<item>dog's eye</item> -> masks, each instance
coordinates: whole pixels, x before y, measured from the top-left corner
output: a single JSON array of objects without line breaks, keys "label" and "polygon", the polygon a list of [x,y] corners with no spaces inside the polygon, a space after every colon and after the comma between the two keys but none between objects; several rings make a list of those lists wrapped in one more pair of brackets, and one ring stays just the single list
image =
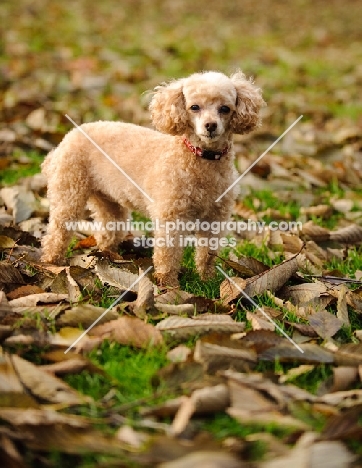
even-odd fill
[{"label": "dog's eye", "polygon": [[200,106],[198,105],[193,105],[189,108],[193,111],[196,112],[200,110]]},{"label": "dog's eye", "polygon": [[222,114],[229,114],[230,112],[230,108],[228,106],[224,105],[219,108],[219,113]]}]

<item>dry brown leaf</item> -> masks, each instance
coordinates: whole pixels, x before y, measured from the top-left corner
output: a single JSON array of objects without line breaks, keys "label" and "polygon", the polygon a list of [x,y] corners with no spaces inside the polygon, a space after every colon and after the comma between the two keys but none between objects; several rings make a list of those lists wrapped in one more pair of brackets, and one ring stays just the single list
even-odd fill
[{"label": "dry brown leaf", "polygon": [[[154,287],[151,281],[144,275],[138,283],[138,294],[133,309],[134,314],[141,319],[147,318],[147,312],[154,308]],[[143,272],[140,268],[139,275],[142,275]]]},{"label": "dry brown leaf", "polygon": [[49,303],[55,303],[68,300],[68,294],[43,293],[38,294],[33,294],[23,297],[9,301],[9,304],[13,307],[35,307],[37,304],[42,303],[46,304]]},{"label": "dry brown leaf", "polygon": [[12,335],[13,331],[13,327],[12,327],[9,325],[0,325],[0,344],[5,340]]},{"label": "dry brown leaf", "polygon": [[277,402],[268,395],[263,392],[261,392],[249,385],[246,385],[234,379],[229,379],[228,384],[230,395],[230,406],[235,409],[248,412],[250,414],[254,412],[259,414],[262,413],[275,411],[279,408]]},{"label": "dry brown leaf", "polygon": [[319,226],[315,224],[311,221],[306,222],[308,223],[304,223],[302,229],[301,234],[304,238],[308,238],[317,242],[329,240],[330,238],[330,231],[327,229]]},{"label": "dry brown leaf", "polygon": [[112,309],[107,312],[101,319],[99,319],[106,309],[99,307],[94,306],[90,304],[82,304],[67,310],[61,315],[57,318],[56,322],[58,326],[64,326],[73,327],[82,326],[83,328],[87,328],[91,325],[97,320],[99,324],[105,323],[111,320],[115,320],[118,318],[118,314],[116,310]]},{"label": "dry brown leaf", "polygon": [[139,450],[150,440],[151,435],[144,432],[135,431],[131,426],[125,425],[118,429],[114,437],[121,442],[128,445],[133,448]]},{"label": "dry brown leaf", "polygon": [[348,313],[347,300],[347,294],[349,290],[345,284],[342,284],[339,288],[338,292],[337,309],[337,318],[340,319],[343,324],[347,326],[350,326],[350,322]]},{"label": "dry brown leaf", "polygon": [[156,325],[156,328],[162,332],[167,334],[176,339],[186,339],[192,336],[206,334],[215,331],[222,333],[235,333],[243,331],[245,328],[245,323],[236,322],[229,316],[208,315],[206,319],[204,316],[198,316],[197,319],[178,317],[170,317],[163,320]]},{"label": "dry brown leaf", "polygon": [[164,418],[166,417],[175,416],[182,403],[187,400],[188,400],[188,396],[183,396],[175,398],[166,401],[160,404],[150,407],[140,408],[140,414],[144,417],[149,417],[147,416]]},{"label": "dry brown leaf", "polygon": [[137,317],[128,317],[124,316],[117,319],[95,327],[90,331],[90,335],[100,337],[103,339],[110,339],[124,345],[128,345],[142,348],[147,347],[150,345],[157,346],[163,344],[163,339],[161,333],[157,328],[150,324],[145,323]]},{"label": "dry brown leaf", "polygon": [[331,393],[326,394],[317,398],[316,402],[323,403],[328,405],[337,406],[340,408],[346,408],[359,407],[362,403],[362,390],[360,389],[353,390],[339,391]]},{"label": "dry brown leaf", "polygon": [[224,411],[229,405],[229,388],[224,384],[220,384],[218,385],[195,390],[190,397],[182,401],[173,421],[171,430],[173,435],[179,435],[184,431],[189,421],[193,414],[207,414]]},{"label": "dry brown leaf", "polygon": [[333,199],[333,197],[330,201],[334,209],[342,213],[346,213],[351,211],[355,202],[351,199]]},{"label": "dry brown leaf", "polygon": [[261,464],[261,468],[283,468],[291,466],[295,468],[320,468],[326,466],[329,468],[349,468],[356,457],[340,442],[334,441],[320,441],[306,446],[302,446],[299,444],[295,447],[286,455],[270,461],[264,462]]},{"label": "dry brown leaf", "polygon": [[210,374],[215,374],[217,371],[232,368],[236,370],[246,372],[256,365],[257,361],[257,357],[256,352],[252,349],[238,347],[229,347],[211,343],[209,343],[198,340],[195,347],[194,356],[194,360],[203,364],[206,372]]},{"label": "dry brown leaf", "polygon": [[11,249],[15,247],[16,243],[14,240],[7,236],[1,235],[0,236],[0,249]]},{"label": "dry brown leaf", "polygon": [[26,285],[18,288],[14,290],[7,294],[7,299],[11,300],[26,296],[33,294],[38,294],[46,292],[43,289],[36,285]]},{"label": "dry brown leaf", "polygon": [[170,350],[167,354],[167,359],[172,362],[185,362],[191,354],[192,352],[190,348],[188,346],[184,345],[180,345]]},{"label": "dry brown leaf", "polygon": [[20,186],[15,186],[3,188],[0,191],[1,196],[4,200],[5,204],[12,212],[15,223],[19,223],[29,218],[36,208],[36,200],[33,192],[28,190],[24,187],[19,185]]},{"label": "dry brown leaf", "polygon": [[176,305],[160,303],[156,302],[154,307],[164,313],[171,315],[180,315],[193,316],[195,313],[195,306],[192,304],[182,304]]},{"label": "dry brown leaf", "polygon": [[362,433],[362,428],[359,422],[361,415],[361,406],[356,406],[358,407],[353,407],[335,415],[328,420],[324,429],[321,435],[322,439],[333,440],[337,439],[348,440],[346,441],[353,439],[360,440]]},{"label": "dry brown leaf", "polygon": [[103,284],[107,284],[116,287],[122,291],[129,290],[134,292],[138,292],[139,287],[139,283],[137,283],[133,286],[132,285],[139,277],[139,276],[127,270],[123,270],[119,268],[112,267],[107,260],[99,260],[95,266],[95,270],[97,275]]},{"label": "dry brown leaf", "polygon": [[8,302],[4,291],[0,291],[0,319],[6,316],[12,312],[12,309]]},{"label": "dry brown leaf", "polygon": [[53,403],[60,403],[68,405],[75,405],[84,403],[91,399],[82,395],[73,389],[60,379],[50,375],[40,368],[16,355],[12,355],[11,360],[12,364],[18,375],[21,382],[30,394],[42,400]]},{"label": "dry brown leaf", "polygon": [[316,298],[318,298],[323,294],[327,293],[328,289],[324,283],[317,281],[313,283],[303,283],[298,285],[292,286],[288,286],[282,289],[279,295],[282,298],[290,300],[294,305],[298,305],[305,304],[311,301]]},{"label": "dry brown leaf", "polygon": [[231,282],[229,279],[225,279],[220,286],[220,298],[223,303],[228,304],[239,297],[242,293],[239,291],[245,289],[247,283],[244,279],[237,277],[231,277]]},{"label": "dry brown leaf", "polygon": [[346,298],[347,302],[347,304],[351,306],[357,313],[362,313],[362,290],[360,287],[358,290],[352,291],[348,291]]},{"label": "dry brown leaf", "polygon": [[356,344],[352,343],[348,343],[340,346],[335,353],[335,361],[337,365],[344,366],[348,366],[357,367],[362,364],[362,344],[360,343]]},{"label": "dry brown leaf", "polygon": [[174,288],[169,290],[165,293],[155,296],[155,299],[158,304],[166,304],[175,305],[184,304],[188,302],[188,300],[194,297],[193,295],[187,292],[177,288]]},{"label": "dry brown leaf", "polygon": [[321,311],[311,315],[310,314],[309,321],[310,324],[320,337],[324,339],[328,339],[335,335],[342,327],[343,325],[342,321],[326,310]]},{"label": "dry brown leaf", "polygon": [[250,297],[261,294],[266,291],[275,291],[281,288],[296,271],[297,271],[298,267],[297,259],[298,255],[295,256],[285,261],[280,264],[275,266],[269,270],[255,277],[249,279],[244,290]]},{"label": "dry brown leaf", "polygon": [[292,417],[293,416],[284,415],[276,411],[267,411],[260,413],[252,411],[245,409],[241,409],[233,407],[227,408],[227,413],[232,417],[241,423],[246,425],[253,424],[258,424],[264,426],[270,424],[289,429],[300,430],[304,430],[308,429],[308,425],[301,421]]},{"label": "dry brown leaf", "polygon": [[231,253],[228,260],[222,259],[225,264],[229,267],[233,268],[237,272],[238,272],[241,277],[251,277],[255,275],[259,274],[269,269],[268,267],[261,262],[251,257],[242,256],[238,258],[232,253]]},{"label": "dry brown leaf", "polygon": [[248,311],[246,317],[251,323],[252,328],[254,331],[257,330],[267,330],[274,331],[275,329],[275,325],[266,319],[261,313],[257,311],[256,313]]},{"label": "dry brown leaf", "polygon": [[289,252],[293,254],[296,254],[300,252],[303,246],[303,241],[295,234],[285,233],[281,233],[280,235],[283,243],[283,247],[285,252]]},{"label": "dry brown leaf", "polygon": [[257,330],[246,333],[248,334],[240,340],[244,345],[245,347],[249,347],[255,349],[258,354],[269,348],[284,344],[286,341],[286,339],[268,330]]},{"label": "dry brown leaf", "polygon": [[358,376],[358,367],[346,367],[341,366],[333,368],[333,385],[329,392],[341,391],[346,390],[357,380]]},{"label": "dry brown leaf", "polygon": [[109,454],[122,454],[122,448],[119,441],[104,435],[91,427],[91,420],[78,416],[70,415],[59,413],[51,409],[28,409],[0,408],[0,418],[6,421],[10,426],[14,426],[20,433],[27,434],[31,434],[31,437],[26,437],[23,441],[27,447],[41,451],[59,451],[67,453],[76,454],[87,452],[95,452]]},{"label": "dry brown leaf", "polygon": [[25,282],[22,276],[18,270],[11,264],[5,261],[0,261],[0,286],[2,282],[4,285],[19,284],[25,284]]},{"label": "dry brown leaf", "polygon": [[305,215],[310,217],[313,216],[323,218],[329,218],[332,213],[333,213],[333,209],[330,205],[326,205],[320,204],[321,205],[316,205],[308,207],[301,207],[300,212],[301,215]]},{"label": "dry brown leaf", "polygon": [[[310,402],[314,402],[316,397],[312,394],[294,385],[282,385],[272,382],[269,378],[265,377],[261,374],[245,373],[236,372],[232,370],[221,371],[220,374],[228,379],[229,382],[235,382],[243,388],[245,387],[253,389],[259,392],[262,397],[267,399],[270,404],[278,404],[279,408],[286,408],[290,401],[297,401],[297,400]],[[234,394],[235,398],[240,397],[240,407],[242,408],[246,403],[242,397],[242,393],[238,392]],[[238,387],[232,387],[236,390]]]},{"label": "dry brown leaf", "polygon": [[349,244],[354,244],[358,243],[362,241],[362,227],[356,224],[353,224],[346,227],[339,229],[335,231],[331,231],[330,236],[331,239],[342,243]]},{"label": "dry brown leaf", "polygon": [[97,243],[93,235],[91,235],[86,238],[81,240],[77,242],[73,248],[73,250],[84,249],[88,249],[96,246],[97,244]]},{"label": "dry brown leaf", "polygon": [[172,461],[165,462],[158,465],[158,468],[196,468],[194,466],[216,468],[241,468],[241,461],[234,455],[225,451],[213,450],[195,451],[189,454],[183,456]]},{"label": "dry brown leaf", "polygon": [[294,345],[287,343],[276,346],[272,348],[268,348],[260,354],[259,359],[264,360],[274,360],[278,358],[281,362],[297,362],[314,364],[315,363],[334,363],[334,353],[315,344],[301,344],[300,346],[304,353],[301,353]]},{"label": "dry brown leaf", "polygon": [[98,289],[95,284],[96,277],[94,273],[89,269],[89,263],[87,268],[85,267],[86,265],[81,266],[77,265],[73,265],[69,267],[69,271],[67,268],[67,271],[69,274],[68,278],[71,277],[80,287],[85,288],[89,291],[99,290]]}]

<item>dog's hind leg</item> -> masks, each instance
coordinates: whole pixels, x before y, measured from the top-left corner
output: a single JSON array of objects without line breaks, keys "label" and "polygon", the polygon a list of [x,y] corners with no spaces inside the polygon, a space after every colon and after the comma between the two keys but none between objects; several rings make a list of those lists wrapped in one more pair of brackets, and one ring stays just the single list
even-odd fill
[{"label": "dog's hind leg", "polygon": [[59,161],[48,161],[52,167],[47,167],[46,170],[48,178],[48,197],[50,204],[50,208],[49,223],[47,233],[42,240],[42,254],[41,261],[49,263],[63,263],[64,259],[64,255],[73,231],[78,228],[74,223],[82,218],[86,202],[89,196],[90,185],[87,179],[87,174],[86,169],[79,164],[73,171],[69,170],[69,163],[63,164],[67,159],[63,158]]},{"label": "dog's hind leg", "polygon": [[97,224],[99,229],[94,232],[95,239],[100,250],[111,249],[117,248],[118,244],[123,240],[126,235],[124,228],[127,222],[128,210],[119,205],[118,203],[110,200],[106,197],[99,193],[95,194],[92,194],[87,203],[92,211],[92,216]]}]

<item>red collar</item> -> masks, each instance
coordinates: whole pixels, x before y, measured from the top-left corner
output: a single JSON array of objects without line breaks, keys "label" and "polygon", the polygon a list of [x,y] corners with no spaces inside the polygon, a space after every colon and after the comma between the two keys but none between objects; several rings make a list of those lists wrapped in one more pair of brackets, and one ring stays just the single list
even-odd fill
[{"label": "red collar", "polygon": [[222,156],[226,155],[229,151],[229,147],[227,145],[223,150],[219,151],[207,150],[203,150],[202,148],[193,146],[190,141],[186,138],[183,139],[184,143],[191,152],[200,157],[204,159],[211,160],[220,160]]}]

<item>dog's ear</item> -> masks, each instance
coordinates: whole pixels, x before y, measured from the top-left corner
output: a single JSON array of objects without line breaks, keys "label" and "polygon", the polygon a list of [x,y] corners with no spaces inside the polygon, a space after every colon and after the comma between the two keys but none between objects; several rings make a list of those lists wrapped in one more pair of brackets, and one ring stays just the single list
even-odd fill
[{"label": "dog's ear", "polygon": [[153,124],[158,131],[173,135],[181,135],[185,133],[187,127],[188,117],[185,107],[184,98],[182,90],[183,86],[183,79],[181,79],[170,83],[166,83],[156,87],[149,107],[151,114]]},{"label": "dog's ear", "polygon": [[255,86],[252,80],[248,80],[244,74],[240,71],[230,76],[230,77],[235,87],[237,94],[236,110],[231,122],[231,126],[233,133],[240,134],[248,133],[261,124],[259,113],[260,108],[266,104],[263,99],[261,89]]}]

